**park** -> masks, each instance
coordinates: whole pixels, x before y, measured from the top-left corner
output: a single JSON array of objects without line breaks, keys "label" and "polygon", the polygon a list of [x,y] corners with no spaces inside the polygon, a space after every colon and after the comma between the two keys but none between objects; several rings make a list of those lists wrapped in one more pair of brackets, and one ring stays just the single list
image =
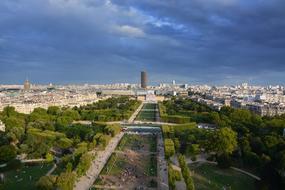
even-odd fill
[{"label": "park", "polygon": [[[225,107],[217,112],[203,104],[198,103],[186,98],[174,98],[157,103],[151,102],[142,102],[123,97],[117,97],[104,100],[86,106],[71,108],[51,107],[47,109],[37,108],[29,115],[20,114],[11,107],[6,107],[0,116],[7,126],[7,131],[0,134],[2,138],[0,165],[1,163],[1,180],[0,189],[40,189],[54,189],[79,190],[92,188],[97,189],[111,188],[116,189],[177,189],[181,190],[232,189],[243,189],[248,190],[266,186],[280,186],[279,180],[277,184],[271,182],[273,176],[279,175],[273,163],[277,164],[281,171],[283,157],[282,146],[283,140],[280,136],[280,130],[269,126],[280,119],[262,118],[247,111]],[[198,128],[198,123],[203,123],[204,127],[211,124],[211,128]],[[40,160],[35,164],[26,164],[30,160]],[[259,125],[265,126],[260,129]]]}]

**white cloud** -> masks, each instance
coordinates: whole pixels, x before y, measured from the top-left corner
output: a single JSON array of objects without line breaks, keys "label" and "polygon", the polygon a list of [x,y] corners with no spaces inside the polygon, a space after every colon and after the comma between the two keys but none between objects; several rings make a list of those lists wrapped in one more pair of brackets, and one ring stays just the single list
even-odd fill
[{"label": "white cloud", "polygon": [[133,37],[141,37],[145,36],[145,34],[143,30],[139,28],[127,25],[123,25],[121,26],[117,26],[115,27],[117,31],[119,31],[121,34],[126,35]]}]

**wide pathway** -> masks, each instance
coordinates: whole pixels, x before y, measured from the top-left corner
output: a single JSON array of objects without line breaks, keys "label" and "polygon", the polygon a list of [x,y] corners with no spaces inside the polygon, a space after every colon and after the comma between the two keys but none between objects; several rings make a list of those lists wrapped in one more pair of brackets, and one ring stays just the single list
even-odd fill
[{"label": "wide pathway", "polygon": [[164,144],[163,140],[162,133],[159,133],[157,137],[157,142],[158,160],[158,189],[163,190],[167,190],[169,189],[168,182],[168,170],[167,161],[165,160],[164,149]]},{"label": "wide pathway", "polygon": [[129,118],[128,123],[133,123],[139,113],[143,107],[144,105],[144,103],[141,103],[141,104],[132,115],[132,116]]},{"label": "wide pathway", "polygon": [[91,166],[87,172],[85,176],[83,176],[80,178],[79,179],[75,185],[74,190],[88,190],[93,184],[99,175],[104,166],[107,162],[109,158],[115,150],[115,149],[120,141],[124,134],[122,131],[121,133],[120,133],[111,139],[111,140],[105,149],[106,150],[100,151],[94,151],[90,152],[93,154],[96,153],[96,157],[93,161]]}]

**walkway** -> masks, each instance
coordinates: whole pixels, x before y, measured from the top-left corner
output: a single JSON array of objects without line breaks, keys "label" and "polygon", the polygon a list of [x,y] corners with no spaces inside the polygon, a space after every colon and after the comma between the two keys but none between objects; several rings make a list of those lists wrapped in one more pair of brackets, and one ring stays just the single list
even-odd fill
[{"label": "walkway", "polygon": [[109,158],[112,154],[120,141],[124,134],[122,131],[121,133],[120,133],[111,139],[111,140],[105,149],[106,150],[100,151],[91,151],[92,154],[96,153],[97,154],[95,160],[93,160],[91,167],[90,167],[85,176],[83,176],[77,181],[75,185],[74,190],[88,190],[93,184],[99,175],[104,166],[107,162]]},{"label": "walkway", "polygon": [[128,123],[133,123],[139,113],[143,107],[144,105],[144,103],[141,103],[141,104],[132,115],[132,116],[129,118]]},{"label": "walkway", "polygon": [[163,140],[162,133],[159,133],[157,136],[157,141],[158,161],[158,168],[157,166],[158,172],[158,189],[163,190],[167,190],[169,189],[168,182],[168,170],[167,161],[165,160],[164,149],[164,144]]},{"label": "walkway", "polygon": [[21,160],[22,163],[31,163],[42,162],[46,162],[46,159],[31,159],[29,160]]},{"label": "walkway", "polygon": [[114,186],[110,186],[104,185],[106,186],[102,185],[94,185],[93,187],[97,189],[105,189],[103,190],[110,189],[124,189],[122,187]]},{"label": "walkway", "polygon": [[57,165],[55,163],[52,168],[47,172],[46,176],[48,176],[52,174],[57,167]]}]

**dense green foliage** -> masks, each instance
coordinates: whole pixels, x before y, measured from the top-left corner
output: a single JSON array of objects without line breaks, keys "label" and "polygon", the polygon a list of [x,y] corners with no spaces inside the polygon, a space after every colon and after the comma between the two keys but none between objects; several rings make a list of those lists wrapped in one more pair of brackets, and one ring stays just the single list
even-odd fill
[{"label": "dense green foliage", "polygon": [[16,156],[16,150],[14,146],[12,145],[4,145],[0,147],[0,164],[5,163],[9,161],[14,159]]},{"label": "dense green foliage", "polygon": [[61,173],[58,177],[56,183],[56,187],[61,190],[73,190],[73,187],[75,183],[76,177],[76,173],[74,172],[63,172],[65,173]]},{"label": "dense green foliage", "polygon": [[[112,121],[116,120],[127,119],[131,114],[139,105],[139,101],[131,100],[127,97],[119,97],[103,100],[86,106],[70,108],[61,108],[56,106],[52,106],[47,109],[37,108],[29,114],[23,114],[16,112],[14,107],[6,107],[0,114],[0,118],[6,126],[6,132],[0,132],[0,164],[8,162],[10,167],[10,160],[13,160],[16,156],[21,154],[26,155],[27,159],[45,158],[47,162],[53,162],[55,154],[61,160],[58,164],[58,175],[53,178],[41,178],[37,184],[38,189],[44,189],[43,186],[62,189],[72,189],[76,177],[84,175],[90,166],[93,158],[87,151],[94,149],[104,149],[108,144],[111,138],[121,131],[120,125],[108,125],[104,123],[99,123],[94,121]],[[79,124],[81,119],[85,120],[87,119],[93,121],[92,125]]]},{"label": "dense green foliage", "polygon": [[180,99],[173,98],[173,99],[165,101],[161,103],[159,103],[160,112],[160,116],[162,120],[162,121],[172,123],[180,123],[178,124],[188,123],[192,121],[199,122],[209,122],[209,118],[208,114],[211,110],[210,108],[202,104],[195,102],[190,99],[186,99],[178,98]]},{"label": "dense green foliage", "polygon": [[206,147],[211,151],[213,151],[220,155],[223,154],[231,154],[237,147],[237,134],[230,128],[222,128],[217,130],[216,130],[211,134],[213,135],[208,136],[208,143]]},{"label": "dense green foliage", "polygon": [[95,103],[85,106],[81,106],[78,110],[81,116],[81,119],[85,120],[100,121],[115,121],[124,120],[128,119],[131,115],[137,108],[140,104],[141,103],[135,100],[131,100],[127,97],[119,97],[117,98],[110,98],[106,100],[101,100]]},{"label": "dense green foliage", "polygon": [[223,168],[231,166],[231,165],[251,171],[263,178],[258,187],[260,189],[285,189],[285,140],[283,136],[283,131],[285,127],[285,115],[270,117],[262,117],[247,110],[239,109],[233,109],[229,107],[224,107],[219,111],[214,111],[202,105],[185,98],[175,99],[175,98],[160,104],[161,112],[170,115],[179,115],[189,117],[191,121],[202,122],[212,124],[215,128],[211,130],[194,128],[187,125],[165,126],[162,127],[164,138],[179,139],[179,142],[175,142],[176,151],[190,156],[196,155],[202,150],[214,155],[211,160],[218,161],[219,166]]},{"label": "dense green foliage", "polygon": [[56,183],[56,177],[54,176],[42,176],[38,181],[36,184],[37,189],[42,190],[54,190],[54,187]]}]

